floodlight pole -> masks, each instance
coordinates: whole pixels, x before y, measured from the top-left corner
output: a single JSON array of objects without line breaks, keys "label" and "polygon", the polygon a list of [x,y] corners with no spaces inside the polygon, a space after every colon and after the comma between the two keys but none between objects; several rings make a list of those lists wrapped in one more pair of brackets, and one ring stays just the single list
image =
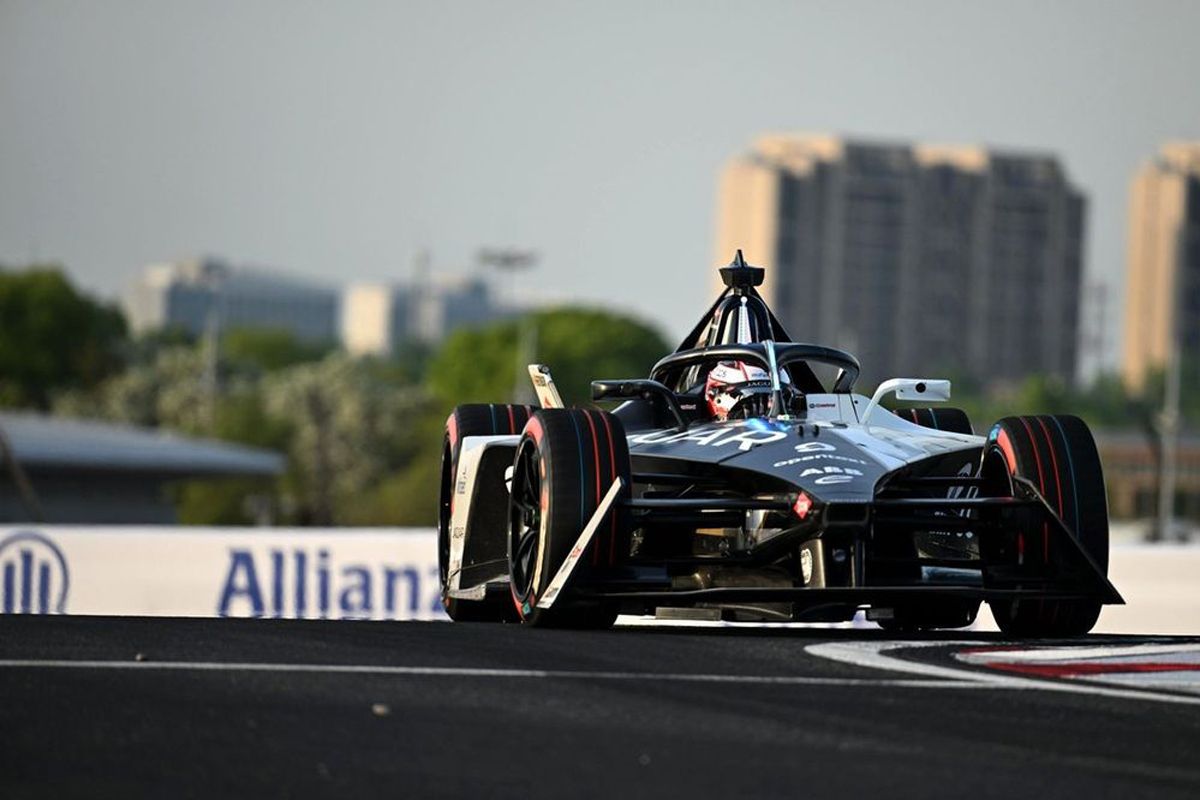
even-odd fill
[{"label": "floodlight pole", "polygon": [[515,349],[516,358],[513,388],[513,402],[518,403],[537,403],[528,377],[527,366],[535,361],[537,356],[537,327],[531,313],[519,311],[516,278],[518,271],[535,267],[539,259],[538,252],[531,250],[484,248],[479,251],[477,256],[479,263],[493,267],[510,275],[510,302],[517,315],[517,339]]},{"label": "floodlight pole", "polygon": [[1174,517],[1175,490],[1177,478],[1177,457],[1180,420],[1180,403],[1182,360],[1181,353],[1182,321],[1183,246],[1181,240],[1177,245],[1175,281],[1177,285],[1172,293],[1168,324],[1168,349],[1165,371],[1163,408],[1160,415],[1159,426],[1162,460],[1159,478],[1159,489],[1156,540],[1169,541],[1175,532]]}]

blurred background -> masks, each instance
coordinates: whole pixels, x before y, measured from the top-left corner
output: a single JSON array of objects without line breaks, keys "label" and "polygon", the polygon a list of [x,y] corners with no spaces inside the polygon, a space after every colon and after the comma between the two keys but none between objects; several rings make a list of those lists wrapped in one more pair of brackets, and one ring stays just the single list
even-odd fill
[{"label": "blurred background", "polygon": [[55,523],[367,526],[432,526],[442,423],[454,403],[527,399],[521,364],[548,362],[568,400],[583,401],[590,378],[641,375],[682,337],[716,294],[715,269],[740,248],[770,275],[764,292],[794,337],[851,349],[865,364],[864,389],[893,374],[947,376],[980,433],[1004,414],[1076,412],[1097,431],[1119,537],[1186,540],[1200,525],[1200,57],[1196,3],[558,3],[0,2],[0,521]]}]

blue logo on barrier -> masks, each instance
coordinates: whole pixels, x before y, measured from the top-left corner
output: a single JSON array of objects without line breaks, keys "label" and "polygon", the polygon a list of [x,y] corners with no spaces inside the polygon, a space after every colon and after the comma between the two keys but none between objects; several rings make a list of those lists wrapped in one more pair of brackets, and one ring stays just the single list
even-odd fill
[{"label": "blue logo on barrier", "polygon": [[7,614],[18,613],[31,614],[64,613],[69,586],[69,573],[65,557],[55,543],[43,534],[33,531],[19,531],[0,541],[0,609]]},{"label": "blue logo on barrier", "polygon": [[392,619],[443,615],[437,567],[420,564],[370,564],[353,563],[336,566],[328,549],[320,548],[313,552],[303,548],[270,549],[257,555],[249,548],[230,548],[227,569],[217,602],[217,615],[224,616],[363,619],[378,618]]}]

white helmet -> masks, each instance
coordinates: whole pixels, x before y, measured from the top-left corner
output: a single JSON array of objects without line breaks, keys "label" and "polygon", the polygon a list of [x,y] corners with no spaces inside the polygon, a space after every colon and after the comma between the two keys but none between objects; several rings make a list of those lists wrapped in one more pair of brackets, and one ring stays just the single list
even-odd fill
[{"label": "white helmet", "polygon": [[[772,389],[770,374],[762,368],[739,361],[722,361],[708,373],[703,394],[709,411],[713,418],[721,421],[731,418],[748,418],[767,415],[770,406]],[[787,384],[787,375],[783,372],[782,379]]]}]

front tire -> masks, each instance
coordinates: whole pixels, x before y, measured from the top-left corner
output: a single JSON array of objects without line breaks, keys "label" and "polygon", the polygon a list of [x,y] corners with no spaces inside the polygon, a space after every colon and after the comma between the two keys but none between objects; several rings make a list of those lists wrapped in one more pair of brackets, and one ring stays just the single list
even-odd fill
[{"label": "front tire", "polygon": [[[536,412],[527,424],[515,458],[509,514],[509,567],[512,601],[522,622],[534,626],[586,628],[611,627],[619,610],[609,603],[572,600],[567,596],[560,597],[552,609],[538,609],[537,604],[607,491],[619,477],[626,483],[621,495],[628,497],[630,482],[630,463],[624,430],[620,420],[605,411],[581,409],[544,409]],[[576,568],[576,580],[590,569],[601,569],[621,563],[629,555],[629,511],[624,506],[614,505],[601,523]]]},{"label": "front tire", "polygon": [[[1101,570],[1107,574],[1109,551],[1109,532],[1105,486],[1101,464],[1092,435],[1084,422],[1073,415],[1007,417],[991,429],[984,458],[984,472],[1002,470],[1030,481]],[[1066,637],[1086,634],[1097,622],[1101,608],[1099,600],[1051,600],[989,601],[996,623],[1005,634],[1023,637]],[[1018,546],[1025,558],[1044,559],[1048,556],[1047,530],[1040,528],[1018,535],[1024,537]]]},{"label": "front tire", "polygon": [[443,608],[454,622],[511,622],[517,619],[506,591],[489,591],[483,600],[473,601],[449,597],[449,569],[451,526],[455,493],[455,484],[462,442],[466,437],[486,435],[513,435],[520,432],[531,415],[533,408],[523,405],[495,404],[464,404],[456,407],[446,421],[441,468],[438,538],[439,573]]}]

